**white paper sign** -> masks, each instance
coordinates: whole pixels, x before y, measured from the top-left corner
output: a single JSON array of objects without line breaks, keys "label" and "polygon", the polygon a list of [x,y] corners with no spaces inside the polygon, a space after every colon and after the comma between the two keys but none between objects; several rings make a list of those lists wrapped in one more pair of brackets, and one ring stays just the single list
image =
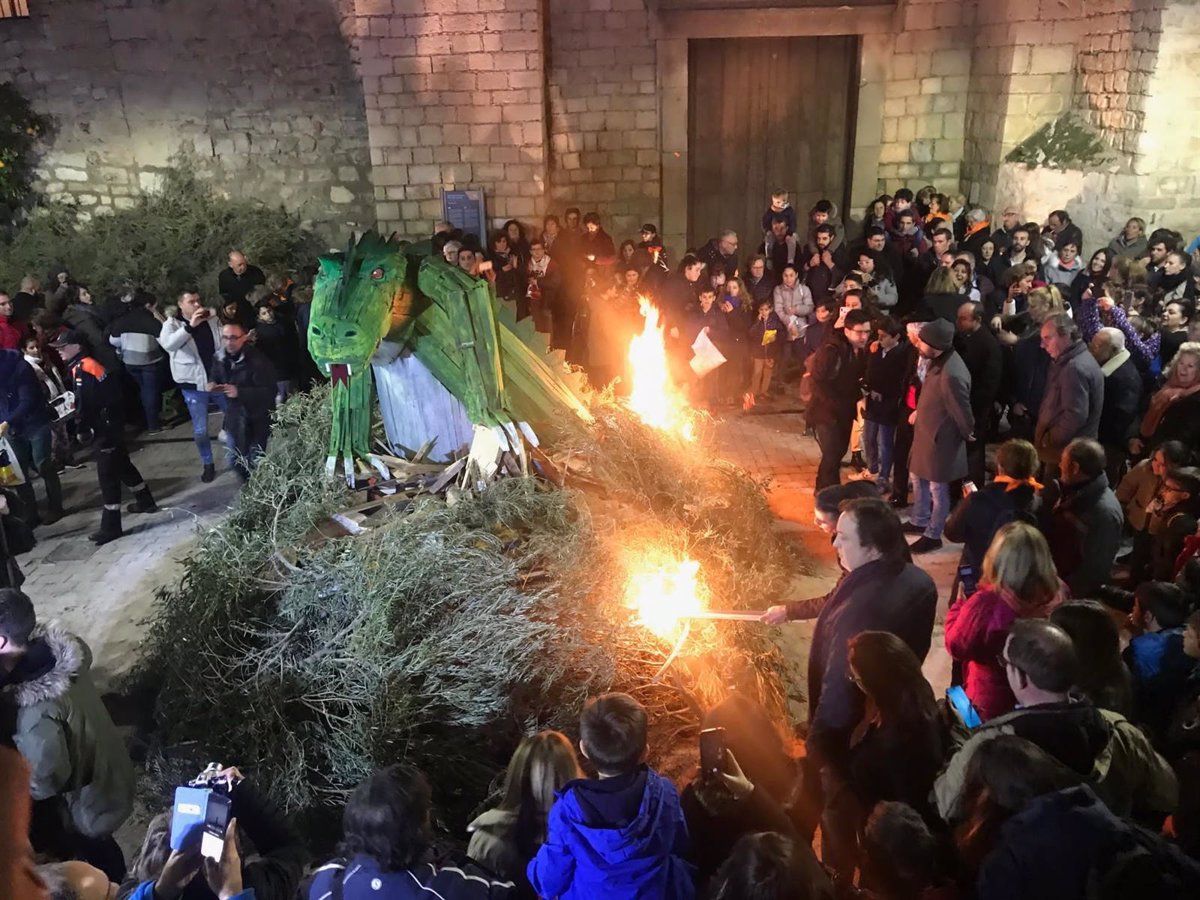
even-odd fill
[{"label": "white paper sign", "polygon": [[690,362],[690,366],[697,377],[701,378],[725,363],[726,359],[711,341],[705,331],[701,331],[692,346],[694,355]]}]

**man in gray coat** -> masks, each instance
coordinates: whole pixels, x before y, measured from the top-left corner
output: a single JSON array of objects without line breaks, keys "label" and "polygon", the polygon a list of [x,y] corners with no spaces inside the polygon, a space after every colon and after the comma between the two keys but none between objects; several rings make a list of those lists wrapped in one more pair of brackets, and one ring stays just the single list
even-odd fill
[{"label": "man in gray coat", "polygon": [[950,483],[965,477],[968,471],[966,444],[973,436],[975,424],[970,401],[971,377],[966,365],[953,347],[955,327],[943,318],[923,324],[918,335],[918,350],[927,369],[917,406],[909,420],[914,427],[909,467],[914,500],[909,522],[904,527],[907,533],[922,535],[911,547],[912,552],[918,555],[942,548],[942,534],[951,506]]},{"label": "man in gray coat", "polygon": [[133,811],[134,770],[122,739],[110,717],[90,676],[91,653],[79,638],[53,625],[38,626],[32,603],[24,593],[10,588],[0,590],[0,701],[16,709],[13,742],[32,770],[30,788],[34,805],[33,849],[61,859],[81,859],[103,870],[110,880],[119,883],[126,873],[123,855],[112,835]]},{"label": "man in gray coat", "polygon": [[1042,479],[1044,483],[1058,476],[1062,451],[1076,438],[1097,438],[1104,400],[1104,374],[1080,337],[1078,329],[1071,317],[1064,313],[1048,317],[1041,326],[1041,344],[1052,360],[1048,374],[1045,392],[1039,409],[1034,443],[1043,464]]}]

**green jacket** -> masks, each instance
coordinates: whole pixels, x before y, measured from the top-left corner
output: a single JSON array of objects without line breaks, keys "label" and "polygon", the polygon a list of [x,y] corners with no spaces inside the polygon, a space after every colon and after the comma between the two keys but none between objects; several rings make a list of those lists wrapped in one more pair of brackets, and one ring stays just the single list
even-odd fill
[{"label": "green jacket", "polygon": [[1144,733],[1118,713],[1094,708],[1090,703],[1070,702],[1020,708],[986,722],[956,751],[934,785],[934,799],[940,816],[951,825],[961,821],[967,811],[964,807],[967,770],[972,756],[983,743],[1007,733],[1029,739],[1083,777],[1116,816],[1128,817],[1131,812],[1169,814],[1179,805],[1179,783],[1169,764],[1154,750]]},{"label": "green jacket", "polygon": [[54,658],[51,670],[5,686],[4,693],[17,706],[15,745],[31,768],[31,794],[35,801],[62,795],[75,828],[88,837],[110,836],[127,819],[133,809],[134,771],[126,747],[100,698],[90,675],[91,652],[80,639],[55,625],[38,627],[31,643],[43,642]]}]

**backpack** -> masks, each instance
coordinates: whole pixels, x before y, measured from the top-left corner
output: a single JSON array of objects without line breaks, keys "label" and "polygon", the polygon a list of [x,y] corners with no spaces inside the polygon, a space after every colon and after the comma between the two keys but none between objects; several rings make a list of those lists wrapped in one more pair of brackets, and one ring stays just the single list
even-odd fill
[{"label": "backpack", "polygon": [[1200,863],[1186,856],[1169,841],[1135,824],[1127,823],[1129,844],[1097,859],[1089,870],[1085,896],[1087,900],[1127,900],[1131,897],[1153,897],[1157,900],[1184,900],[1200,896]]}]

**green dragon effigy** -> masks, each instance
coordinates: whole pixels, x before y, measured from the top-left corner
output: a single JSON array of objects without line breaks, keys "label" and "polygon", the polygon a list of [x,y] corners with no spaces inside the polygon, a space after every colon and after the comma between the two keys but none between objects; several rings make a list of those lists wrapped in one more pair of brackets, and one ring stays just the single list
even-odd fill
[{"label": "green dragon effigy", "polygon": [[[385,371],[397,366],[402,379],[411,376],[420,389],[399,393],[404,408],[394,414],[423,424],[432,439],[454,424],[443,422],[446,399],[474,426],[477,439],[481,431],[491,431],[499,446],[519,450],[523,435],[530,439],[532,425],[554,421],[568,412],[591,419],[580,389],[580,377],[566,366],[561,353],[550,351],[544,337],[535,331],[531,318],[517,322],[515,308],[498,300],[488,282],[470,276],[424,249],[369,231],[356,240],[352,237],[345,252],[320,258],[307,339],[310,356],[332,382],[333,421],[326,467],[333,474],[340,458],[347,480],[353,480],[357,468],[370,465],[387,478],[387,469],[371,451],[372,363]],[[429,395],[427,373],[450,398]],[[380,351],[385,338],[391,352]],[[404,443],[389,433],[393,445]]]}]

